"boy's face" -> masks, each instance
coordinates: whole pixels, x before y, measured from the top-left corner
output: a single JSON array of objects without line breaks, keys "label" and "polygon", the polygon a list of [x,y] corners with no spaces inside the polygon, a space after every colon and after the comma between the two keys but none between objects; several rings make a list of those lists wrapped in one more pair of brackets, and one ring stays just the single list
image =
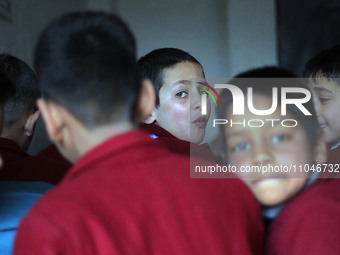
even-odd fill
[{"label": "boy's face", "polygon": [[200,66],[191,62],[181,62],[170,68],[165,69],[163,73],[163,84],[159,92],[160,105],[154,111],[157,124],[169,132],[177,138],[195,143],[199,143],[204,139],[206,125],[210,115],[210,103],[207,99],[207,115],[203,116],[201,114],[201,97],[202,91],[200,88],[209,89],[204,85],[206,82],[203,72]]},{"label": "boy's face", "polygon": [[[265,119],[296,119],[295,116],[289,113],[282,118],[279,107],[273,114],[265,116],[253,115],[247,108],[244,115],[232,115],[232,109],[229,109],[227,119],[231,119],[235,122],[242,122],[244,119],[247,124],[250,119],[259,119],[264,121],[264,126],[260,127],[252,127],[240,125],[226,126],[225,129],[227,149],[231,165],[236,166],[238,170],[242,166],[282,166],[313,164],[313,154],[310,148],[305,130],[301,123],[294,127],[283,127],[278,120],[273,128],[271,122],[265,121]],[[294,177],[294,173],[285,173],[283,172],[263,174],[261,173],[245,173],[239,175],[251,190],[259,202],[266,206],[274,206],[285,202],[299,192],[305,184],[309,174],[299,174],[299,178]],[[264,95],[253,94],[254,107],[257,109],[269,109],[272,103],[271,99]]]},{"label": "boy's face", "polygon": [[321,128],[325,134],[325,138],[327,143],[331,144],[335,144],[340,142],[340,111],[339,113],[340,105],[340,86],[336,84],[333,80],[329,80],[325,78],[316,78],[316,82],[310,79],[309,86],[312,92],[314,105],[319,123]]}]

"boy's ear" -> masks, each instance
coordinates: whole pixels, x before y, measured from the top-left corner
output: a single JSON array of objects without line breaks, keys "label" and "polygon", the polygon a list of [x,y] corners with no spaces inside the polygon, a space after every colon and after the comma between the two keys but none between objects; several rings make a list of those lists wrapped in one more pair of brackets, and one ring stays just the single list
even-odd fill
[{"label": "boy's ear", "polygon": [[139,122],[143,122],[147,123],[147,122],[150,118],[150,117],[154,116],[153,109],[154,111],[156,99],[155,92],[154,88],[150,80],[146,79],[145,78],[142,82],[138,101],[137,110],[137,119]]},{"label": "boy's ear", "polygon": [[155,122],[156,118],[156,116],[154,110],[152,112],[146,120],[144,120],[144,123],[149,124],[151,124]]},{"label": "boy's ear", "polygon": [[37,104],[43,118],[46,128],[48,134],[51,141],[56,142],[58,142],[61,138],[62,133],[62,129],[65,123],[64,124],[64,119],[61,111],[60,106],[52,102],[47,102],[46,100],[42,99],[37,99]]},{"label": "boy's ear", "polygon": [[24,128],[25,134],[28,137],[33,135],[35,126],[38,119],[40,115],[40,111],[38,110],[37,110],[30,115],[26,121]]},{"label": "boy's ear", "polygon": [[327,160],[327,149],[324,132],[320,130],[317,138],[315,147],[314,151],[314,155],[315,163],[320,164],[325,163]]}]

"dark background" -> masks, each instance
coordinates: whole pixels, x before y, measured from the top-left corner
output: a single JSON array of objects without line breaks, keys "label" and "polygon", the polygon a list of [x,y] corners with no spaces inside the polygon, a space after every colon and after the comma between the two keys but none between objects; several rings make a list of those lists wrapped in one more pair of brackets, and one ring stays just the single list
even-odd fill
[{"label": "dark background", "polygon": [[300,77],[306,62],[317,53],[322,50],[333,46],[340,43],[340,0],[335,0],[277,0],[276,5],[277,10],[278,40],[278,47],[279,65],[291,70]]}]

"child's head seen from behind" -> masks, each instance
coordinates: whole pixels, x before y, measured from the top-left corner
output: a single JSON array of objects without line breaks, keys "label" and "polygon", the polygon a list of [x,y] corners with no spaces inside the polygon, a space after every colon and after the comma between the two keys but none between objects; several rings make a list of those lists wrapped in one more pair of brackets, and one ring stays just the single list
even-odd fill
[{"label": "child's head seen from behind", "polygon": [[22,60],[14,56],[7,54],[0,54],[0,73],[7,78],[11,84],[13,91],[12,95],[5,100],[3,104],[3,113],[1,137],[9,139],[13,141],[23,150],[27,150],[31,142],[34,132],[36,123],[40,114],[36,105],[36,101],[40,96],[41,94],[36,75],[30,67]]},{"label": "child's head seen from behind", "polygon": [[[74,162],[83,155],[85,151],[82,136],[93,135],[93,143],[88,145],[87,149],[89,149],[100,140],[104,140],[116,133],[126,132],[136,126],[138,121],[136,114],[141,96],[148,93],[142,93],[144,86],[140,83],[136,61],[136,46],[134,37],[127,25],[118,17],[112,14],[90,11],[85,13],[79,12],[65,14],[51,23],[40,36],[35,52],[35,66],[44,98],[38,102],[51,140],[55,142],[63,154],[70,160]],[[141,114],[148,114],[143,111],[140,107]],[[58,115],[49,113],[57,111]],[[59,121],[53,117],[58,116]]]}]

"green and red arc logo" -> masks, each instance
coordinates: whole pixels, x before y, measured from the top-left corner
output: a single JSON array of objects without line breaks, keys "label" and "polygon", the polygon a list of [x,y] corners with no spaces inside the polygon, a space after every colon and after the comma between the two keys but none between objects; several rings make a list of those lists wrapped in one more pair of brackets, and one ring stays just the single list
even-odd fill
[{"label": "green and red arc logo", "polygon": [[[222,107],[222,102],[220,97],[216,90],[211,86],[207,83],[205,83],[204,86],[208,87],[210,90],[214,92],[214,93],[217,97]],[[206,89],[202,88],[200,89],[204,91],[212,98],[212,99],[215,105],[216,107],[217,105],[217,103],[212,93]]]}]

